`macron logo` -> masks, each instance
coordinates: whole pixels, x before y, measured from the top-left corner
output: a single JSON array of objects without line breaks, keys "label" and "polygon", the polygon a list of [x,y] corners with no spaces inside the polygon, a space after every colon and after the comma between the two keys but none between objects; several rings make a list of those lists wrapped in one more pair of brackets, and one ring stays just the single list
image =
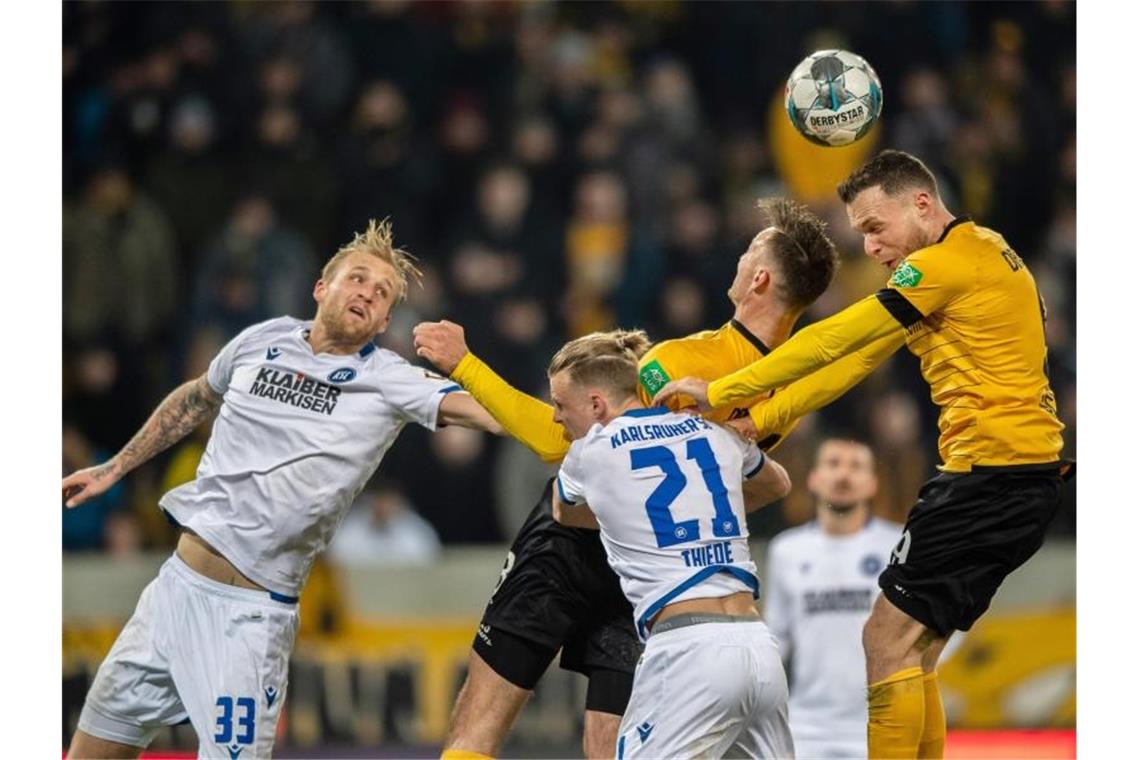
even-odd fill
[{"label": "macron logo", "polygon": [[267,700],[267,706],[271,708],[277,696],[277,691],[275,687],[269,686],[264,689]]},{"label": "macron logo", "polygon": [[280,355],[281,351],[279,348],[273,347],[269,347],[266,352],[266,356],[267,360],[274,360]]},{"label": "macron logo", "polygon": [[646,742],[655,726],[647,721],[636,727],[642,744]]},{"label": "macron logo", "polygon": [[227,746],[227,747],[231,760],[238,760],[241,753],[244,748],[236,744]]}]

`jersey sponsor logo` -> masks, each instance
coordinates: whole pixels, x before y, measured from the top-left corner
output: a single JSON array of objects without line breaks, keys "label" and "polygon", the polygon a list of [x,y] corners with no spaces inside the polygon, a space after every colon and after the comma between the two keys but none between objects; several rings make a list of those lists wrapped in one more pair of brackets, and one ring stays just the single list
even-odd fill
[{"label": "jersey sponsor logo", "polygon": [[650,397],[654,396],[671,379],[658,360],[653,360],[640,369],[639,374],[639,378]]},{"label": "jersey sponsor logo", "polygon": [[904,261],[896,269],[889,282],[889,284],[899,288],[915,287],[920,283],[923,277],[923,273],[911,264]]},{"label": "jersey sponsor logo", "polygon": [[249,390],[250,394],[330,416],[335,409],[341,389],[304,375],[303,373],[264,366],[259,368],[256,376]]},{"label": "jersey sponsor logo", "polygon": [[813,614],[839,612],[869,612],[872,606],[874,590],[868,589],[837,588],[820,591],[809,591],[804,594],[805,614]]},{"label": "jersey sponsor logo", "polygon": [[274,347],[270,346],[272,347],[267,348],[266,355],[266,360],[274,360],[280,355],[281,351],[279,348]]},{"label": "jersey sponsor logo", "polygon": [[863,573],[868,576],[875,577],[880,573],[884,566],[882,559],[879,556],[871,554],[864,557],[860,563],[860,568]]},{"label": "jersey sponsor logo", "polygon": [[329,374],[327,378],[329,382],[333,383],[342,384],[353,380],[357,374],[355,369],[348,367],[343,367],[335,370]]}]

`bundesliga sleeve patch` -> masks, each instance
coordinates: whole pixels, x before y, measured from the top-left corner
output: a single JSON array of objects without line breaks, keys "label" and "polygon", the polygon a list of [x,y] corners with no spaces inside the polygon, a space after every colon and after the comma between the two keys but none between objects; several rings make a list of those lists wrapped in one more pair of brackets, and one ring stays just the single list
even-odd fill
[{"label": "bundesliga sleeve patch", "polygon": [[923,273],[908,262],[903,262],[897,267],[890,280],[889,284],[898,288],[904,288],[917,286],[921,281],[923,277]]},{"label": "bundesliga sleeve patch", "polygon": [[640,382],[646,390],[651,399],[664,385],[668,383],[671,379],[657,360],[653,360],[640,369],[639,376]]}]

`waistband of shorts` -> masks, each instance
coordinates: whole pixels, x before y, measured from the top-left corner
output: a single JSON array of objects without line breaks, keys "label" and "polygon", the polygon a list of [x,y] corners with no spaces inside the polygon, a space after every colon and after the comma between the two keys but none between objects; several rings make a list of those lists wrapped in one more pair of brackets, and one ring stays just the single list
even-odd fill
[{"label": "waistband of shorts", "polygon": [[174,552],[163,567],[168,567],[186,581],[210,593],[238,600],[264,603],[268,601],[287,608],[297,607],[298,597],[289,596],[266,590],[259,590],[230,585],[216,581],[197,572],[192,568]]},{"label": "waistband of shorts", "polygon": [[672,616],[664,621],[654,624],[649,635],[652,637],[668,631],[705,623],[751,623],[762,622],[762,618],[758,616],[737,616],[720,613],[707,613],[698,612],[694,613],[683,613]]}]

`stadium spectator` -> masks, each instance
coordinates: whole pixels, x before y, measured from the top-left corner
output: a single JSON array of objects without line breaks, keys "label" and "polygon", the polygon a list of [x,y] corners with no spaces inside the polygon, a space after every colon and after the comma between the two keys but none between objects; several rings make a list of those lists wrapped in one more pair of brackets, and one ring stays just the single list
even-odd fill
[{"label": "stadium spectator", "polygon": [[389,485],[378,484],[365,489],[343,521],[329,549],[329,560],[342,564],[379,565],[427,565],[439,557],[441,547],[438,535],[431,525],[419,515],[400,490]]}]

